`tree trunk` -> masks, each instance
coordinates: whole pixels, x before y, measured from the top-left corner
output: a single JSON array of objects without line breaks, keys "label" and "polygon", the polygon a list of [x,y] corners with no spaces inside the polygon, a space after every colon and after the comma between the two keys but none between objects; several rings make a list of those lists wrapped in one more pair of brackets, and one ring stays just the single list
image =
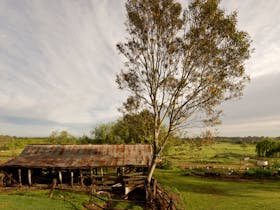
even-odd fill
[{"label": "tree trunk", "polygon": [[158,154],[159,152],[159,132],[160,134],[158,123],[158,118],[156,115],[154,125],[155,126],[154,133],[154,140],[153,144],[154,142],[153,149],[153,156],[150,168],[149,169],[147,180],[147,183],[150,187],[151,180],[156,167]]},{"label": "tree trunk", "polygon": [[148,173],[148,175],[147,179],[148,185],[150,185],[152,177],[156,167],[157,161],[157,155],[153,155],[152,163]]}]

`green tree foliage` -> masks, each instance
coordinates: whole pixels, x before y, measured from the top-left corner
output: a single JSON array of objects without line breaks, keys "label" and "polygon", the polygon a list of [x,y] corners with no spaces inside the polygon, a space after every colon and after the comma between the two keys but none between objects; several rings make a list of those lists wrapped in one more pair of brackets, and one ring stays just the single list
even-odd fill
[{"label": "green tree foliage", "polygon": [[280,154],[280,144],[279,140],[266,139],[266,140],[261,141],[257,143],[256,147],[256,151],[258,155],[258,156],[263,157],[270,157],[275,156]]},{"label": "green tree foliage", "polygon": [[6,149],[12,150],[15,149],[21,148],[25,146],[23,142],[19,139],[15,137],[7,136],[5,136],[1,135],[0,138],[0,143],[4,142],[3,143],[5,144],[1,144],[1,148]]},{"label": "green tree foliage", "polygon": [[115,122],[111,122],[106,124],[102,124],[98,126],[92,131],[93,141],[95,143],[102,144],[109,143],[107,144],[122,143],[127,143],[125,144],[134,143],[147,143],[151,141],[153,134],[153,118],[151,113],[147,110],[144,110],[139,113],[126,114],[121,118]]},{"label": "green tree foliage", "polygon": [[114,127],[114,134],[124,140],[124,143],[146,143],[151,142],[151,141],[153,134],[153,118],[151,113],[147,110],[144,110],[138,114],[126,114],[119,120],[117,122]]},{"label": "green tree foliage", "polygon": [[79,138],[77,141],[77,143],[82,144],[94,144],[95,143],[93,138],[90,137],[86,135],[84,135],[80,137]]},{"label": "green tree foliage", "polygon": [[14,142],[15,139],[13,137],[6,135],[0,135],[0,150],[3,150],[10,149],[14,148],[14,144],[10,142]]},{"label": "green tree foliage", "polygon": [[66,131],[64,130],[62,131],[53,131],[49,137],[49,142],[53,144],[73,144],[77,143],[77,139]]},{"label": "green tree foliage", "polygon": [[112,123],[102,124],[98,125],[91,133],[91,134],[93,137],[93,143],[100,144],[120,144],[125,142],[118,136],[116,136],[114,132],[115,130],[116,123],[114,123],[110,122]]},{"label": "green tree foliage", "polygon": [[[127,0],[126,7],[127,15],[126,28],[128,35],[125,42],[117,44],[118,51],[126,58],[125,67],[117,77],[118,88],[129,90],[131,94],[124,104],[124,110],[130,112],[147,109],[153,114],[153,140],[154,157],[148,180],[150,181],[157,162],[157,158],[163,149],[171,134],[177,130],[190,124],[193,119],[197,119],[209,126],[219,122],[220,111],[216,109],[217,105],[228,99],[241,97],[243,88],[250,78],[245,74],[244,63],[249,57],[250,38],[246,32],[237,29],[237,16],[235,12],[228,15],[219,7],[219,0],[192,0],[187,8],[183,10],[181,4],[174,0]],[[161,130],[167,125],[166,135],[160,136]]]}]

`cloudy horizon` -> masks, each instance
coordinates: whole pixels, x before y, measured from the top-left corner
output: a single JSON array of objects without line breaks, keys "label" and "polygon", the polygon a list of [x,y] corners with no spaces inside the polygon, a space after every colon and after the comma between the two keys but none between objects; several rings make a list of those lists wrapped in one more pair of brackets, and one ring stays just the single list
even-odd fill
[{"label": "cloudy horizon", "polygon": [[[98,0],[83,0],[78,1],[70,0],[0,0],[0,128],[0,134],[22,136],[48,136],[53,130],[66,130],[77,136],[86,134],[97,125],[115,120],[122,115],[117,110],[125,99],[126,93],[118,90],[115,81],[115,76],[123,67],[121,58],[118,54],[115,45],[124,39],[126,35],[124,23],[125,19],[124,1]],[[228,12],[238,11],[238,28],[249,33],[253,41],[252,46],[255,50],[250,59],[246,64],[246,69],[252,80],[245,89],[242,99],[227,102],[221,106],[223,110],[223,124],[217,127],[220,136],[280,136],[280,61],[279,57],[280,51],[280,4],[277,0],[263,1],[246,0],[246,2],[239,0],[223,0],[220,5]]]}]

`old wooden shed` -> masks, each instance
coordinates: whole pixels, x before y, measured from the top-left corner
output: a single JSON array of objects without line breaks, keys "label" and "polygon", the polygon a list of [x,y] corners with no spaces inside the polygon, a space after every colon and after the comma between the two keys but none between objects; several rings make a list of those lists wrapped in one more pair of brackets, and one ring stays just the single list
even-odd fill
[{"label": "old wooden shed", "polygon": [[36,186],[37,185],[45,185],[50,186],[54,179],[58,180],[58,186],[62,188],[65,187],[85,187],[94,185],[97,190],[112,190],[115,188],[120,187],[126,191],[129,188],[142,187],[144,184],[148,169],[151,163],[152,155],[152,149],[150,145],[146,144],[124,145],[125,144],[113,145],[88,145],[28,145],[19,156],[5,163],[0,166],[1,171],[6,175],[2,181],[5,186],[22,185]]}]

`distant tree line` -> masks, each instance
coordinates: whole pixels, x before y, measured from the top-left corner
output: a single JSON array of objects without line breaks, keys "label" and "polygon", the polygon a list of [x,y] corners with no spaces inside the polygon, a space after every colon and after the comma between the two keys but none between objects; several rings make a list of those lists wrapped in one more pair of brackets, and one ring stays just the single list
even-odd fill
[{"label": "distant tree line", "polygon": [[[153,126],[151,114],[147,109],[136,114],[127,114],[115,121],[106,123],[100,124],[93,128],[89,135],[84,135],[80,137],[75,137],[65,130],[52,132],[49,137],[20,137],[4,135],[0,135],[0,150],[23,148],[28,144],[41,144],[39,143],[48,144],[125,144],[150,143],[153,135]],[[195,146],[196,147],[201,147],[206,145],[210,145],[216,142],[227,142],[239,144],[257,144],[256,151],[259,156],[265,157],[278,154],[278,150],[276,145],[280,145],[280,137],[273,138],[252,136],[242,137],[214,137],[207,131],[200,136],[192,138],[182,138],[178,136],[171,136],[171,140],[168,144],[166,149],[173,145],[179,145],[187,143]],[[163,129],[160,135],[164,135],[165,130]]]},{"label": "distant tree line", "polygon": [[[244,143],[248,143],[255,144],[268,138],[269,137],[261,136],[248,136],[244,137],[215,137],[215,141],[220,142],[228,142],[240,144]],[[280,135],[279,137],[271,138],[272,139],[276,140],[280,140]]]}]

